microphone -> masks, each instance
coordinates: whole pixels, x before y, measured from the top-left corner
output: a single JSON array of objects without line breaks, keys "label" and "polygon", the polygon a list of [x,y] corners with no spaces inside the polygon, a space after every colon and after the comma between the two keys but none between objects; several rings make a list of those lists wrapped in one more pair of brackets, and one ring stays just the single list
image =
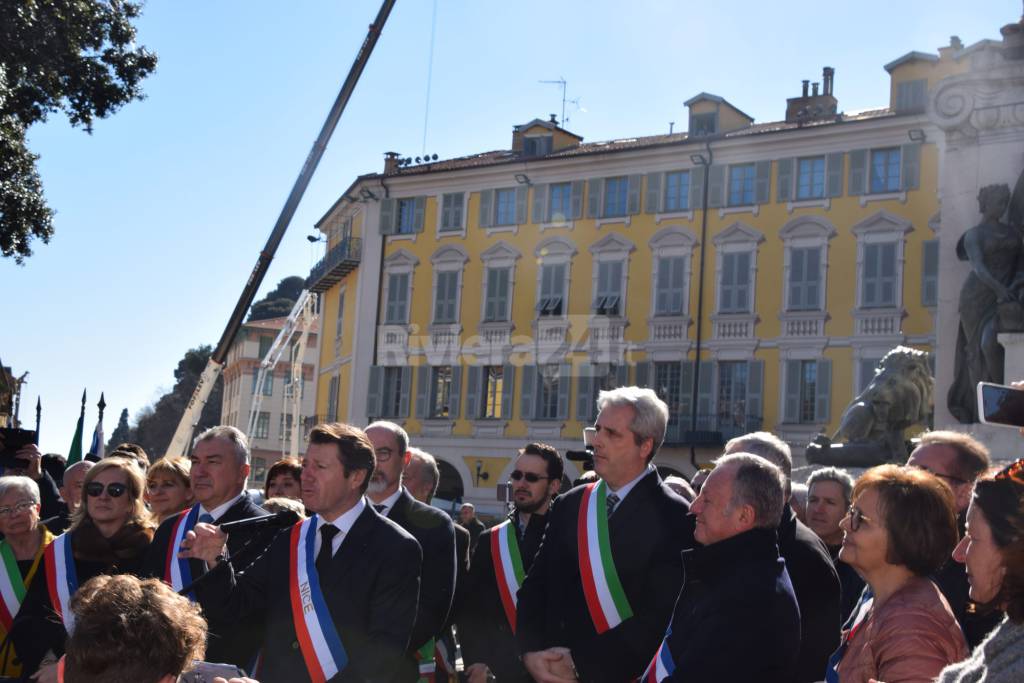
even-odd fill
[{"label": "microphone", "polygon": [[227,533],[243,528],[262,526],[270,528],[283,528],[291,526],[300,520],[297,513],[291,510],[281,510],[276,513],[259,517],[254,517],[235,521],[227,522],[217,525],[220,530]]}]

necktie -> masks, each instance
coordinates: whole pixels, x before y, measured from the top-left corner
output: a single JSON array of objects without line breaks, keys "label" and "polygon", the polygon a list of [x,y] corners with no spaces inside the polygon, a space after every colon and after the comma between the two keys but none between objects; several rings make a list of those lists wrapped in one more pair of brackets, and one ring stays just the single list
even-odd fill
[{"label": "necktie", "polygon": [[340,530],[336,527],[329,524],[325,524],[320,528],[321,538],[321,546],[315,564],[319,576],[325,576],[333,556],[332,540]]},{"label": "necktie", "polygon": [[372,506],[375,510],[377,512],[382,515],[384,514],[387,507],[386,505],[382,504],[376,504]]},{"label": "necktie", "polygon": [[213,524],[215,519],[208,513],[203,513],[198,517],[198,522]]},{"label": "necktie", "polygon": [[619,496],[614,493],[609,493],[606,498],[606,502],[607,512],[609,518],[611,517],[618,504],[620,500]]}]

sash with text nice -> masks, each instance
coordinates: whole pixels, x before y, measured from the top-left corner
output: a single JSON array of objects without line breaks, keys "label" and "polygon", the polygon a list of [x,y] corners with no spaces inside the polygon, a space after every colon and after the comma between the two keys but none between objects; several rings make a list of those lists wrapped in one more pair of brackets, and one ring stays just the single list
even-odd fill
[{"label": "sash with text nice", "polygon": [[70,607],[70,600],[78,588],[76,572],[72,550],[71,535],[69,531],[59,536],[47,547],[45,555],[45,567],[47,586],[52,606],[60,616],[66,631],[71,634],[74,624],[74,615]]},{"label": "sash with text nice", "polygon": [[[188,559],[183,559],[178,557],[180,550],[181,543],[187,533],[195,527],[199,515],[200,505],[196,504],[187,512],[179,515],[174,525],[165,563],[164,581],[176,592],[180,592],[182,588],[192,583],[193,579]],[[192,600],[197,600],[191,592],[188,597]]]},{"label": "sash with text nice", "polygon": [[633,614],[615,567],[610,544],[606,503],[607,489],[604,480],[585,486],[578,517],[578,558],[585,597],[593,623],[598,634],[606,632],[632,616]]},{"label": "sash with text nice", "polygon": [[491,535],[491,552],[498,590],[505,613],[514,634],[516,629],[517,594],[525,577],[523,565],[518,545],[516,533],[511,520],[507,520],[501,524],[495,527]]}]

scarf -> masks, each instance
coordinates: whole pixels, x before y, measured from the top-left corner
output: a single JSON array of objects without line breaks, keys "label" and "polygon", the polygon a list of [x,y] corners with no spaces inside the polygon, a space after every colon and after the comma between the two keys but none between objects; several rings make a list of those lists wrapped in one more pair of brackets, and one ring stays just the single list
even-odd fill
[{"label": "scarf", "polygon": [[128,522],[112,536],[108,538],[103,536],[90,518],[84,517],[71,535],[73,552],[76,560],[116,566],[126,561],[136,560],[146,549],[151,541],[154,530],[137,522]]}]

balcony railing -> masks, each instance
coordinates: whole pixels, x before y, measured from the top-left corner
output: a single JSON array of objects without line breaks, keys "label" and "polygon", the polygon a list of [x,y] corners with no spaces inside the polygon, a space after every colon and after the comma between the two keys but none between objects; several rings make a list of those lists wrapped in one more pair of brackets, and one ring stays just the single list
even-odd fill
[{"label": "balcony railing", "polygon": [[665,439],[666,443],[677,445],[720,446],[735,437],[762,429],[763,418],[759,416],[708,415],[698,414],[696,422],[696,430],[691,430],[691,415],[679,415],[677,419],[669,424]]},{"label": "balcony railing", "polygon": [[327,252],[324,258],[311,269],[310,274],[306,281],[306,288],[313,292],[318,293],[325,291],[338,282],[359,265],[361,257],[362,245],[362,239],[349,237],[341,241]]}]

